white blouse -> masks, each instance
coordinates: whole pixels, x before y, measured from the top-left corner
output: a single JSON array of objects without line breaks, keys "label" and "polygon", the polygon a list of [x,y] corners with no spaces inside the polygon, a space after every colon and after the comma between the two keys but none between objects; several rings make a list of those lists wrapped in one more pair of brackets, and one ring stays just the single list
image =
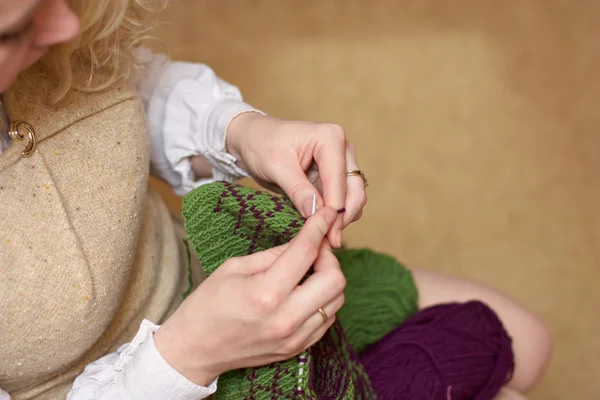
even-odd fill
[{"label": "white blouse", "polygon": [[[244,112],[260,112],[244,102],[238,89],[217,77],[209,67],[199,64],[169,61],[166,56],[154,53],[142,47],[135,56],[148,65],[148,73],[140,80],[138,90],[146,110],[152,146],[151,173],[169,183],[178,195],[182,195],[203,184],[218,180],[232,180],[248,175],[236,165],[236,159],[226,151],[225,141],[227,127],[233,118]],[[198,400],[206,398],[216,391],[218,378],[207,387],[198,386],[180,374],[167,363],[158,351],[152,336],[160,327],[145,319],[131,343],[122,345],[117,352],[109,354],[88,365],[76,379],[67,396],[67,400],[165,400]],[[207,179],[196,179],[188,157],[200,154],[213,165],[213,176]],[[5,132],[0,132],[0,154],[4,146],[11,145]],[[0,400],[10,400],[10,396],[0,389]],[[0,104],[0,117],[7,118]]]}]

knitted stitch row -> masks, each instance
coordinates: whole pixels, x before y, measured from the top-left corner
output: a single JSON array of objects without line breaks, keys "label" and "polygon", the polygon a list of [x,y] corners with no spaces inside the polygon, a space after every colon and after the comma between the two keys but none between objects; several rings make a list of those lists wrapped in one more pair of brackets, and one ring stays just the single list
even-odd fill
[{"label": "knitted stitch row", "polygon": [[[199,187],[184,197],[183,212],[187,234],[185,241],[191,243],[208,277],[228,258],[251,254],[286,243],[298,233],[305,221],[289,200],[249,188],[225,182],[218,182]],[[219,386],[214,399],[243,399],[247,400],[278,399],[375,399],[376,395],[354,349],[351,345],[340,322],[336,321],[319,342],[295,358],[255,368],[246,368],[229,372],[219,377]]]}]

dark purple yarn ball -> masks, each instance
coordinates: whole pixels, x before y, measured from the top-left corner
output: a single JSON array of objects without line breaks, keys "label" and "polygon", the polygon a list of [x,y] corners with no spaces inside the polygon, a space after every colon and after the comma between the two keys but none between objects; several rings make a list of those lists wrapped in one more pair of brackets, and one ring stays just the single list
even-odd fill
[{"label": "dark purple yarn ball", "polygon": [[514,358],[511,346],[512,341],[495,313],[486,305],[477,301],[439,305],[421,310],[375,344],[366,348],[360,356],[369,377],[381,400],[492,400],[502,387],[512,376],[514,365]]}]

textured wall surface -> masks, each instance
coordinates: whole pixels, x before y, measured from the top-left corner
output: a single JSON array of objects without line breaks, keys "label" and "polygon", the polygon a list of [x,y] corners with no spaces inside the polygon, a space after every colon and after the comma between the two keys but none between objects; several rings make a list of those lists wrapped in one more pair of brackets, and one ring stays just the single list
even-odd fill
[{"label": "textured wall surface", "polygon": [[[275,116],[336,122],[344,126],[358,149],[361,166],[370,179],[369,204],[361,222],[347,231],[346,240],[350,246],[367,246],[390,253],[408,263],[473,278],[501,289],[546,318],[554,334],[556,350],[550,371],[531,399],[600,399],[600,290],[600,90],[600,3],[596,1],[448,0],[299,0],[176,0],[163,16],[159,35],[173,58],[208,63],[224,78],[238,85],[250,103]],[[169,196],[172,207],[178,207],[178,200]]]}]

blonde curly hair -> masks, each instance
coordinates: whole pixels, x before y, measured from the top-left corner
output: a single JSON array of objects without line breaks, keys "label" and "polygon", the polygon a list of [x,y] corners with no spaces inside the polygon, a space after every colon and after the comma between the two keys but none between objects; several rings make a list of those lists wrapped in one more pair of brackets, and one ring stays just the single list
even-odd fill
[{"label": "blonde curly hair", "polygon": [[60,101],[71,89],[89,92],[103,90],[119,80],[132,77],[137,68],[133,54],[134,49],[145,39],[149,38],[149,34],[153,27],[152,15],[165,7],[168,0],[68,0],[71,6],[80,19],[80,34],[72,41],[53,47],[41,61],[56,79],[56,87],[48,100],[53,103]]}]

